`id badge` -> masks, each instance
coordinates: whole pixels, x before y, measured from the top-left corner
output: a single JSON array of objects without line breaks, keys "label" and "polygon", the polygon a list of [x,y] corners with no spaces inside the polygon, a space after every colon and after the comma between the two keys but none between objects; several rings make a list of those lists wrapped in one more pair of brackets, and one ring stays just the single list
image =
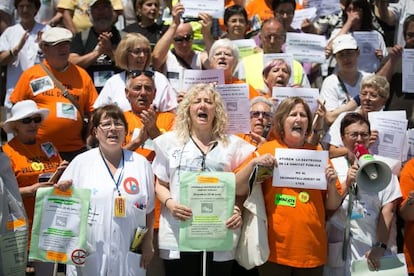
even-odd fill
[{"label": "id badge", "polygon": [[114,216],[117,217],[122,218],[126,216],[126,208],[125,210],[126,204],[126,197],[124,196],[119,196],[119,195],[115,197],[114,202]]},{"label": "id badge", "polygon": [[351,220],[356,219],[360,219],[365,217],[365,213],[364,208],[359,201],[354,201],[353,207],[352,209]]}]

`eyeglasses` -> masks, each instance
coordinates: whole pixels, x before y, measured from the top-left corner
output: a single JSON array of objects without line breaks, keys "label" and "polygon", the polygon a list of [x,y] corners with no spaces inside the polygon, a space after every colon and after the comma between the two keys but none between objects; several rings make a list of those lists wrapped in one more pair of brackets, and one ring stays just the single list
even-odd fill
[{"label": "eyeglasses", "polygon": [[404,35],[409,39],[410,39],[414,38],[414,32],[408,32]]},{"label": "eyeglasses", "polygon": [[134,49],[128,49],[128,53],[130,53],[137,56],[138,55],[143,54],[148,55],[150,53],[150,49],[148,48],[136,48]]},{"label": "eyeglasses", "polygon": [[265,40],[269,41],[273,38],[275,40],[280,41],[284,41],[286,39],[286,35],[284,34],[268,34],[263,36]]},{"label": "eyeglasses", "polygon": [[362,139],[368,139],[370,136],[371,135],[367,132],[353,132],[349,133],[349,132],[344,134],[348,135],[348,136],[353,139],[357,139],[360,135]]},{"label": "eyeglasses", "polygon": [[104,122],[100,122],[99,125],[100,128],[105,131],[109,130],[114,126],[116,130],[119,130],[124,128],[125,126],[122,121],[102,121]]},{"label": "eyeglasses", "polygon": [[266,119],[268,119],[268,120],[272,118],[272,114],[271,112],[257,111],[250,111],[250,117],[253,118],[259,118],[261,116]]},{"label": "eyeglasses", "polygon": [[128,79],[129,78],[134,78],[139,76],[143,74],[148,77],[152,78],[154,75],[154,71],[148,70],[131,70],[127,72]]},{"label": "eyeglasses", "polygon": [[42,121],[42,117],[38,116],[34,117],[29,117],[21,119],[20,122],[24,124],[29,124],[33,122],[36,123],[36,124],[41,122]]},{"label": "eyeglasses", "polygon": [[374,101],[381,97],[383,97],[377,93],[373,94],[375,93],[373,93],[362,91],[360,93],[360,98],[368,98],[370,100]]},{"label": "eyeglasses", "polygon": [[288,11],[282,10],[278,10],[280,11],[275,11],[275,14],[285,16],[283,15],[292,16],[294,15],[294,10],[286,10]]},{"label": "eyeglasses", "polygon": [[193,40],[193,38],[194,38],[192,34],[187,34],[183,36],[178,36],[173,38],[175,39],[172,39],[176,42],[183,42],[184,40],[187,41]]}]

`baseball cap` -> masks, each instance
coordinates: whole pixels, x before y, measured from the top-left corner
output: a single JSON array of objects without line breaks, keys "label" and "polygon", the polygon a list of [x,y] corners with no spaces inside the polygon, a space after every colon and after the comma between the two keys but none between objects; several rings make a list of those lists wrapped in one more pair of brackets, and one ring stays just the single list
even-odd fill
[{"label": "baseball cap", "polygon": [[43,33],[41,38],[43,42],[49,45],[53,46],[66,41],[70,42],[71,41],[73,36],[72,32],[65,28],[59,27],[54,27],[49,29]]},{"label": "baseball cap", "polygon": [[95,4],[99,2],[104,3],[108,3],[112,5],[111,1],[109,0],[91,0],[89,3],[89,7],[91,7],[95,5]]},{"label": "baseball cap", "polygon": [[349,49],[354,50],[358,49],[358,46],[356,41],[352,35],[350,34],[342,34],[344,35],[340,35],[333,40],[333,54],[335,54],[343,50]]}]

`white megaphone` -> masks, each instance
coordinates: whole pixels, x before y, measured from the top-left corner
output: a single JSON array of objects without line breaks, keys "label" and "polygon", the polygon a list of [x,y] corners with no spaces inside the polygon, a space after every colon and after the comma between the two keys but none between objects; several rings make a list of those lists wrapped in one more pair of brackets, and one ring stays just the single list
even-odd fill
[{"label": "white megaphone", "polygon": [[374,159],[374,158],[362,144],[358,144],[354,150],[355,155],[358,160],[359,169],[357,173],[356,180],[358,187],[367,192],[378,192],[382,190],[390,183],[392,175],[391,169],[385,162]]}]

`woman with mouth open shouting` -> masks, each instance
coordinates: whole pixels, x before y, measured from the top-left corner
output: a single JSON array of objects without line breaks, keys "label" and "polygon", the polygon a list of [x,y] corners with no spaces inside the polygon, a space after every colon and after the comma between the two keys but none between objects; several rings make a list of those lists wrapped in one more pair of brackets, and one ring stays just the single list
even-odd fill
[{"label": "woman with mouth open shouting", "polygon": [[[268,224],[268,241],[270,252],[268,261],[258,268],[261,275],[322,275],[327,253],[327,239],[325,229],[325,220],[326,212],[335,210],[341,203],[343,197],[341,192],[347,189],[340,186],[336,173],[332,166],[328,165],[325,169],[325,173],[327,184],[327,190],[319,190],[307,188],[294,188],[273,186],[272,177],[266,179],[261,183],[263,192]],[[275,149],[293,149],[322,150],[321,146],[314,146],[306,142],[308,138],[313,132],[312,127],[313,116],[307,103],[301,97],[290,97],[281,102],[274,115],[274,132],[276,139],[262,144],[257,150],[258,157],[252,156],[250,160],[246,161],[241,169],[237,174],[237,191],[242,195],[248,192],[248,180],[256,165],[266,166],[276,170]],[[321,105],[317,112],[318,116],[317,121],[324,121],[324,109]]]},{"label": "woman with mouth open shouting", "polygon": [[[83,267],[67,265],[67,275],[127,275],[144,276],[154,253],[152,239],[153,235],[154,211],[154,178],[150,163],[141,155],[122,148],[127,129],[127,122],[121,109],[117,105],[109,104],[96,109],[90,121],[92,137],[97,140],[98,147],[77,156],[68,166],[61,178],[60,185],[91,189],[90,210],[87,233],[87,256]],[[134,237],[138,228],[148,229],[138,247],[133,246]]]},{"label": "woman with mouth open shouting", "polygon": [[[193,214],[198,211],[183,204],[184,198],[180,198],[180,189],[190,184],[184,180],[187,176],[207,175],[212,172],[216,175],[232,174],[243,161],[254,152],[254,147],[237,136],[225,134],[227,118],[220,94],[210,84],[196,84],[185,95],[177,110],[176,122],[173,131],[165,133],[154,140],[154,146],[156,154],[153,164],[154,173],[157,177],[156,186],[156,194],[162,205],[160,220],[159,235],[160,256],[164,260],[166,275],[202,275],[203,251],[207,251],[206,256],[206,263],[207,275],[230,275],[234,257],[232,249],[225,251],[203,250],[188,252],[179,249],[182,245],[179,240],[180,232],[187,230],[179,226],[181,222],[191,222],[195,219]],[[242,223],[240,208],[235,205],[232,210],[228,210],[230,215],[224,219],[222,227],[224,232],[237,231]],[[235,185],[234,179],[223,185]],[[224,176],[219,180],[224,182]]]}]

